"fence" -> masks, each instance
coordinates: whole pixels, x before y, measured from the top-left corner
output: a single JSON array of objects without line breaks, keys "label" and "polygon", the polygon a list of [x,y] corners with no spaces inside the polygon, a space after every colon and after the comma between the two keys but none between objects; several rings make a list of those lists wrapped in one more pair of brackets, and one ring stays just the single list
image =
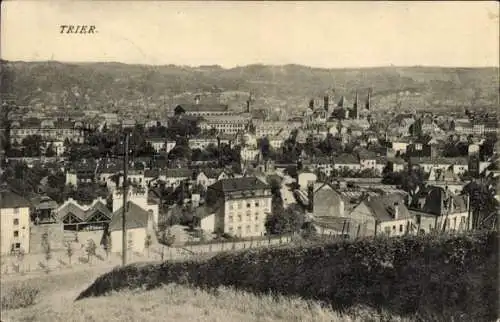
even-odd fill
[{"label": "fence", "polygon": [[[25,254],[23,259],[13,256],[2,256],[0,273],[4,276],[19,275],[38,272],[41,273],[46,273],[94,267],[111,268],[121,264],[121,253],[114,253],[106,254],[103,249],[98,249],[95,256],[88,257],[82,250],[76,251],[71,258],[71,264],[66,252],[52,252],[50,260],[46,259],[44,254]],[[292,242],[292,235],[286,235],[277,237],[252,239],[241,241],[232,241],[215,243],[192,245],[188,245],[184,247],[170,247],[160,244],[153,245],[142,253],[132,252],[127,253],[127,263],[134,263],[171,260],[180,260],[191,259],[206,256],[211,256],[224,251],[232,251],[263,247],[277,246],[286,244]]]}]

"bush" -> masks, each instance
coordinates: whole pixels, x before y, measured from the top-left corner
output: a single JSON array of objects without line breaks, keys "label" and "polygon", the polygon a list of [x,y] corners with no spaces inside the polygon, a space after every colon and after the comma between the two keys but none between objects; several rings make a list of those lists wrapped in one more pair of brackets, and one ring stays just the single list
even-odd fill
[{"label": "bush", "polygon": [[498,291],[498,233],[486,233],[455,236],[429,235],[394,238],[378,238],[350,241],[324,242],[264,249],[253,249],[232,253],[223,253],[205,261],[167,262],[156,265],[137,265],[115,270],[97,279],[79,298],[101,294],[108,291],[133,287],[155,287],[164,283],[184,281],[188,283],[212,289],[222,285],[260,293],[272,292],[287,295],[295,295],[325,302],[342,311],[357,305],[365,305],[405,315],[421,314],[423,321],[432,316],[450,312],[461,320],[495,320],[497,316],[496,298]]},{"label": "bush", "polygon": [[7,290],[2,290],[1,303],[1,310],[7,310],[20,308],[24,308],[35,304],[35,301],[39,293],[39,290],[30,286],[17,286],[11,288]]}]

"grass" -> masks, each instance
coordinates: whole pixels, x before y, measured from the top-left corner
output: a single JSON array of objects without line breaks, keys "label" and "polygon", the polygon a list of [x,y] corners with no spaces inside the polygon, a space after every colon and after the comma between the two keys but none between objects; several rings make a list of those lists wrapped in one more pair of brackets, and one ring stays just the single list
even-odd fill
[{"label": "grass", "polygon": [[147,291],[140,290],[115,292],[106,297],[90,298],[76,302],[72,302],[73,298],[63,298],[56,302],[49,304],[48,299],[28,308],[4,311],[1,317],[6,321],[76,321],[158,321],[159,316],[163,321],[260,321],[264,322],[283,321],[319,322],[342,321],[413,321],[384,313],[380,314],[373,310],[360,307],[347,314],[340,314],[315,302],[303,300],[299,298],[267,295],[260,296],[223,287],[208,292],[193,287],[174,284],[169,284],[155,290]]}]

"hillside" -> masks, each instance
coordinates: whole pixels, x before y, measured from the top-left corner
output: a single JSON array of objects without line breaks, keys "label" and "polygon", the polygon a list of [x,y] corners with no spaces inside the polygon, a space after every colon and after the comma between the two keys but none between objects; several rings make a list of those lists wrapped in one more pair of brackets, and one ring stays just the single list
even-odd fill
[{"label": "hillside", "polygon": [[240,109],[249,92],[254,93],[256,108],[272,105],[287,109],[303,108],[309,98],[322,95],[333,87],[337,95],[347,94],[351,97],[357,88],[363,100],[368,88],[373,88],[373,105],[377,108],[393,107],[400,101],[402,107],[421,108],[437,108],[445,106],[496,106],[498,102],[498,68],[450,68],[428,67],[390,67],[351,69],[324,69],[295,65],[274,66],[254,65],[225,69],[217,65],[193,67],[169,65],[158,66],[130,65],[117,63],[12,62],[2,61],[2,88],[4,92],[14,93],[20,106],[33,106],[38,104],[76,109],[121,109],[136,106],[142,106],[154,109],[170,105],[197,92],[204,92],[215,100],[221,93],[236,92],[223,99]]},{"label": "hillside", "polygon": [[[257,296],[249,293],[236,291],[228,288],[220,288],[214,292],[209,292],[194,288],[173,284],[169,284],[158,289],[149,291],[130,291],[116,292],[107,297],[87,299],[79,302],[72,302],[73,293],[69,292],[57,294],[65,296],[57,300],[55,295],[41,300],[34,306],[22,309],[5,311],[1,313],[5,321],[37,321],[41,322],[72,321],[159,321],[176,321],[183,322],[204,321],[223,322],[230,321],[253,322],[257,321],[268,322],[287,322],[291,321],[310,322],[326,322],[335,321],[358,322],[380,320],[376,311],[360,307],[349,314],[340,314],[329,309],[321,307],[318,303],[292,298],[265,296]],[[403,319],[384,312],[385,321],[413,321],[410,319]]]}]

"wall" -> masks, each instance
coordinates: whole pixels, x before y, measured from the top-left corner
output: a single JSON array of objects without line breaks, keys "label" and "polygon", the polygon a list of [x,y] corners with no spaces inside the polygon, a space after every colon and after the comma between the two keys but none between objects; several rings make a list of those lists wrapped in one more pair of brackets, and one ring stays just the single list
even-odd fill
[{"label": "wall", "polygon": [[[21,248],[27,253],[30,252],[30,219],[29,208],[17,208],[17,212],[16,214],[14,208],[6,208],[0,209],[0,219],[1,227],[0,225],[1,239],[0,238],[1,246],[1,253],[5,254],[10,252],[13,243],[20,243]],[[14,219],[18,219],[19,221],[18,225],[14,226]],[[14,231],[18,231],[18,237],[14,239]]]},{"label": "wall", "polygon": [[98,247],[100,247],[102,239],[104,234],[104,230],[97,230],[93,231],[81,231],[77,233],[78,243],[86,245],[89,239],[92,239],[97,246]]},{"label": "wall", "polygon": [[372,214],[371,210],[368,208],[364,202],[361,202],[358,206],[354,208],[348,216],[350,218],[355,222],[351,226],[351,231],[354,230],[354,233],[357,234],[357,225],[362,225],[360,233],[361,236],[373,236],[375,233],[375,218]]},{"label": "wall", "polygon": [[209,232],[213,232],[215,228],[215,214],[212,214],[202,219],[201,222],[200,226],[202,230]]},{"label": "wall", "polygon": [[408,224],[409,222],[411,226],[411,223],[415,224],[415,223],[413,219],[404,218],[406,219],[387,221],[383,222],[378,225],[377,229],[377,233],[384,234],[386,233],[386,229],[390,230],[389,236],[400,236],[405,235],[408,228]]},{"label": "wall", "polygon": [[[132,251],[141,253],[143,252],[147,234],[145,228],[138,228],[132,229],[127,230],[127,233],[132,233],[132,237],[131,248]],[[122,252],[122,230],[111,231],[111,252],[116,253]],[[129,247],[130,243],[130,240],[127,234],[127,247]]]},{"label": "wall", "polygon": [[64,234],[63,225],[60,223],[53,223],[55,224],[32,225],[30,233],[30,247],[32,253],[41,253],[44,251],[42,245],[42,237],[44,233],[48,233],[48,239],[52,250],[64,249]]},{"label": "wall", "polygon": [[314,193],[314,205],[313,203],[314,211],[313,210],[314,216],[322,217],[327,216],[339,217],[343,217],[344,207],[341,196],[328,185],[325,185]]},{"label": "wall", "polygon": [[462,230],[466,228],[469,217],[467,212],[462,212],[464,213],[459,213],[449,214],[447,217],[446,215],[438,216],[437,219],[436,228],[440,230],[444,229],[443,228],[444,223],[447,218],[448,222],[448,225],[447,223],[445,231],[456,230]]}]

